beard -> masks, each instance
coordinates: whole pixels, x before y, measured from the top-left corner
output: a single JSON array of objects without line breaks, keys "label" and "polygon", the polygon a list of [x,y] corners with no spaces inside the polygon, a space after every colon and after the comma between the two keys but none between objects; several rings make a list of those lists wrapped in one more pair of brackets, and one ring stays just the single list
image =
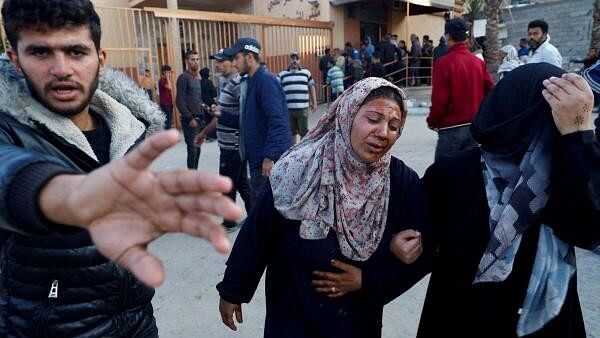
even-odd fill
[{"label": "beard", "polygon": [[240,75],[246,75],[248,73],[249,67],[248,63],[246,59],[243,60],[243,65],[240,67],[236,67]]},{"label": "beard", "polygon": [[528,42],[529,47],[534,50],[538,48],[546,39],[547,38],[542,38],[539,42],[533,39],[530,39]]},{"label": "beard", "polygon": [[[98,86],[99,80],[99,65],[95,76],[90,84],[87,91],[85,86],[78,82],[67,79],[60,79],[58,78],[47,83],[42,88],[32,81],[25,71],[23,68],[22,72],[32,97],[42,104],[45,107],[52,112],[67,118],[74,116],[82,112],[87,107],[88,107]],[[77,86],[77,90],[81,91],[84,95],[84,99],[75,106],[67,108],[58,107],[54,105],[46,98],[45,93],[51,92],[53,84],[59,81],[67,81],[71,82]]]}]

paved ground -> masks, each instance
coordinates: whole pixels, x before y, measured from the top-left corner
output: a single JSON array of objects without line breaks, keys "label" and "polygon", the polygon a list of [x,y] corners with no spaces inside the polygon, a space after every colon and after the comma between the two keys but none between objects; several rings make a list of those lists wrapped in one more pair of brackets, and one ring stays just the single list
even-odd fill
[{"label": "paved ground", "polygon": [[[161,257],[167,269],[167,281],[157,292],[154,303],[158,325],[162,337],[225,337],[261,337],[265,311],[264,304],[264,288],[262,284],[258,288],[252,303],[244,305],[244,323],[239,328],[239,332],[232,332],[221,323],[217,307],[218,297],[215,286],[222,278],[226,257],[216,253],[202,241],[178,235],[166,236],[151,245],[150,249]],[[393,153],[422,175],[427,167],[432,163],[436,135],[425,127],[424,109],[412,109],[402,136],[393,149]],[[424,278],[419,284],[387,306],[384,311],[384,319],[383,336],[387,338],[402,338],[415,336],[428,279]],[[600,258],[580,250],[578,254],[579,290],[589,337],[600,337],[600,265]],[[182,142],[157,160],[154,166],[158,170],[171,169],[185,167],[185,146]],[[218,148],[215,142],[203,145],[200,163],[201,170],[218,172]],[[318,112],[311,117],[311,126],[316,123]]]}]

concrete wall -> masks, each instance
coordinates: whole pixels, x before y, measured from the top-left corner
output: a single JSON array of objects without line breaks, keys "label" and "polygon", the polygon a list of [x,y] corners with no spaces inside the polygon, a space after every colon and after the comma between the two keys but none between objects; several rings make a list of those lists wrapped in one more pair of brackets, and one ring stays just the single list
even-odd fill
[{"label": "concrete wall", "polygon": [[542,19],[549,23],[549,33],[551,37],[551,43],[557,47],[563,57],[563,67],[568,68],[569,59],[582,59],[587,53],[591,39],[591,34],[593,10],[593,0],[563,0],[546,3],[542,3],[516,8],[512,8],[510,12],[507,9],[502,12],[503,21],[506,25],[508,35],[507,39],[502,41],[502,45],[509,44],[518,45],[519,38],[527,37],[527,26],[530,21],[536,19]]}]

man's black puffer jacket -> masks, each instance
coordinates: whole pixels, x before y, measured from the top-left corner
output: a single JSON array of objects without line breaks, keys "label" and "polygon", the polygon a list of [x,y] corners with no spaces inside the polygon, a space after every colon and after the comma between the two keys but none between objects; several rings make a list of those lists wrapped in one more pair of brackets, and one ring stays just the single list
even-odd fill
[{"label": "man's black puffer jacket", "polygon": [[[24,83],[5,60],[0,60],[0,279],[0,337],[157,337],[157,331],[151,303],[154,290],[143,285],[128,272],[100,255],[93,245],[88,232],[77,228],[57,226],[48,223],[40,214],[34,198],[42,185],[59,173],[87,173],[100,166],[83,135],[75,126],[47,110],[30,96]],[[160,129],[164,119],[162,114],[129,79],[117,71],[109,70],[102,76],[100,86],[92,101],[92,109],[105,119],[111,132],[111,159],[121,157],[149,133]]]}]

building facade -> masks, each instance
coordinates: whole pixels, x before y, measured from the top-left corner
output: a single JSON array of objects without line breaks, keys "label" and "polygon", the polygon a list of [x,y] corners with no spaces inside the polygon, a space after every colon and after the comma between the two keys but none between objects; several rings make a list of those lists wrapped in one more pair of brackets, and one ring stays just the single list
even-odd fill
[{"label": "building facade", "polygon": [[331,48],[342,48],[346,42],[351,42],[355,46],[359,46],[361,41],[370,36],[374,42],[379,41],[385,33],[397,34],[400,40],[408,41],[411,34],[415,34],[419,36],[428,35],[435,41],[443,35],[444,13],[449,12],[460,13],[463,0],[337,0],[155,0],[92,0],[97,6],[106,6],[144,8],[162,8],[229,13],[246,14],[257,16],[287,19],[296,19],[333,22]]}]

